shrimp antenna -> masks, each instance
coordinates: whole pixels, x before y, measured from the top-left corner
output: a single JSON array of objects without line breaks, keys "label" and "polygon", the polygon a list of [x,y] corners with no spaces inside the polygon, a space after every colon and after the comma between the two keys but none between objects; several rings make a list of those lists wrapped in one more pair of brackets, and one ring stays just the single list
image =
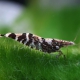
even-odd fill
[{"label": "shrimp antenna", "polygon": [[76,36],[73,41],[73,42],[76,41],[77,38],[80,31],[80,27],[76,35]]}]

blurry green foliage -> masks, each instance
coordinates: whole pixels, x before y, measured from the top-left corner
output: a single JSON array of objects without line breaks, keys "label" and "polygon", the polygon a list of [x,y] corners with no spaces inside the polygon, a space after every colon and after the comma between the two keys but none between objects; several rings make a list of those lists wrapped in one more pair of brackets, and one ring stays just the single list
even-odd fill
[{"label": "blurry green foliage", "polygon": [[0,80],[79,80],[80,73],[79,69],[80,71],[80,46],[76,46],[70,47],[72,46],[63,49],[62,51],[63,51],[66,56],[66,57],[65,59],[62,55],[61,57],[57,59],[56,57],[57,53],[54,53],[50,54],[44,53],[40,51],[38,51],[34,49],[30,49],[29,47],[25,46],[24,46],[18,42],[8,38],[0,38],[0,43],[1,41],[0,46]]},{"label": "blurry green foliage", "polygon": [[54,12],[50,11],[44,11],[36,15],[35,13],[34,23],[35,21],[34,28],[35,32],[40,35],[44,37],[48,37],[57,38],[68,40],[74,40],[74,39],[76,36],[78,32],[80,28],[80,9],[74,9],[70,8],[72,9],[64,9],[60,11],[52,11]]},{"label": "blurry green foliage", "polygon": [[6,26],[0,26],[0,34],[3,34],[14,31],[10,28],[11,27],[4,25]]},{"label": "blurry green foliage", "polygon": [[[37,4],[36,6],[36,3],[35,3],[29,7],[24,11],[22,16],[16,20],[18,21],[16,22],[22,22],[20,21],[25,19],[26,23],[28,19],[29,21],[30,19],[30,23],[33,30],[35,34],[43,37],[51,38],[55,38],[67,40],[74,41],[75,37],[76,39],[75,43],[76,42],[79,43],[80,38],[79,33],[80,35],[80,7],[65,8],[60,10],[50,9],[42,8],[44,9],[40,8]],[[76,37],[77,35],[77,39]]]}]

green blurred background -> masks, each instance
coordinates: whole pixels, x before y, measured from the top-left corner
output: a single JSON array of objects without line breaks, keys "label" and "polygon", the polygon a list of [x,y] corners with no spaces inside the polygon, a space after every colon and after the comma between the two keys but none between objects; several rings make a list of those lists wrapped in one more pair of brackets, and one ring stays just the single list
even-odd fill
[{"label": "green blurred background", "polygon": [[[65,40],[74,41],[75,37],[76,38],[75,42],[78,43],[80,42],[79,39],[80,41],[80,34],[79,36],[80,32],[80,2],[76,2],[79,0],[73,0],[75,1],[71,0],[70,1],[64,0],[65,1],[61,0],[55,0],[57,1],[53,0],[29,0],[28,4],[27,1],[27,0],[25,2],[25,7],[24,5],[21,13],[21,14],[16,17],[13,21],[12,23],[11,22],[8,23],[11,23],[11,24],[4,24],[4,23],[5,18],[2,22],[3,22],[3,24],[0,25],[0,33],[15,32],[15,33],[26,32],[26,33],[29,32],[40,36],[46,38],[46,37],[49,38],[56,38]],[[9,16],[14,16],[11,14],[9,14]],[[8,18],[7,16],[6,21]],[[76,37],[77,35],[77,39]]]}]

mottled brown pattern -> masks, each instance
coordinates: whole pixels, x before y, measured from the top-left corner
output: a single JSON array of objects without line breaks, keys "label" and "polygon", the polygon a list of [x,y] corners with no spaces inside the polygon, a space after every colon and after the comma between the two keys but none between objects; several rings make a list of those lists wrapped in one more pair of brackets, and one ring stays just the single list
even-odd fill
[{"label": "mottled brown pattern", "polygon": [[39,50],[39,40],[37,36],[34,36],[33,38],[34,42],[34,46],[35,45],[37,50]]},{"label": "mottled brown pattern", "polygon": [[34,34],[29,33],[28,37],[30,38],[28,39],[32,39],[33,35]]},{"label": "mottled brown pattern", "polygon": [[17,38],[15,37],[17,36],[13,33],[12,33],[7,37],[9,37],[13,39]]},{"label": "mottled brown pattern", "polygon": [[24,44],[25,41],[27,41],[26,37],[22,42]]},{"label": "mottled brown pattern", "polygon": [[26,37],[26,33],[24,33],[18,37],[17,41],[19,41],[19,42],[23,39],[24,39],[23,42],[25,41]]},{"label": "mottled brown pattern", "polygon": [[46,52],[51,53],[52,51],[52,46],[50,45],[46,42],[45,41],[44,37],[43,39],[42,37],[43,42],[41,44],[43,53],[44,52]]},{"label": "mottled brown pattern", "polygon": [[36,47],[35,48],[35,49],[40,50],[44,52],[48,52],[49,53],[59,51],[60,53],[60,48],[66,46],[75,44],[73,42],[62,40],[54,39],[42,38],[36,35],[34,35],[30,33],[14,34],[16,33],[8,33],[4,35],[2,33],[0,36],[10,37],[11,38],[23,43],[24,44],[31,47],[32,48]]}]

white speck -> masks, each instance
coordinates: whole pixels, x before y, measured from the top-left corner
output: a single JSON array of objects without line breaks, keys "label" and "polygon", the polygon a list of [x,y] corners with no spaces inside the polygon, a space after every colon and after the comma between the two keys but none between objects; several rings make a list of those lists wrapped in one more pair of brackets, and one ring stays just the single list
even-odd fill
[{"label": "white speck", "polygon": [[19,42],[22,43],[22,41],[25,39],[23,39]]},{"label": "white speck", "polygon": [[56,46],[56,49],[59,49],[59,46]]},{"label": "white speck", "polygon": [[51,45],[52,43],[52,39],[50,39],[46,38],[45,41],[49,44]]},{"label": "white speck", "polygon": [[57,45],[57,42],[56,43]]},{"label": "white speck", "polygon": [[27,39],[24,43],[25,46],[27,42]]},{"label": "white speck", "polygon": [[43,41],[40,37],[38,38],[40,43],[44,42]]},{"label": "white speck", "polygon": [[72,44],[70,45],[75,45],[75,43],[73,42],[69,42]]},{"label": "white speck", "polygon": [[17,36],[15,40],[16,40],[17,42],[18,38]]},{"label": "white speck", "polygon": [[25,46],[28,41],[30,39],[28,37],[29,33],[26,33],[26,41],[24,43]]},{"label": "white speck", "polygon": [[39,43],[39,50],[42,50],[41,43]]},{"label": "white speck", "polygon": [[12,33],[8,33],[4,35],[6,36],[7,37]]},{"label": "white speck", "polygon": [[35,45],[33,41],[29,46],[34,47],[35,47]]},{"label": "white speck", "polygon": [[28,32],[26,35],[27,41],[29,41],[29,36],[28,38],[29,34]]},{"label": "white speck", "polygon": [[26,33],[26,42],[25,40],[24,45],[29,41],[29,36],[28,38],[29,33]]}]

